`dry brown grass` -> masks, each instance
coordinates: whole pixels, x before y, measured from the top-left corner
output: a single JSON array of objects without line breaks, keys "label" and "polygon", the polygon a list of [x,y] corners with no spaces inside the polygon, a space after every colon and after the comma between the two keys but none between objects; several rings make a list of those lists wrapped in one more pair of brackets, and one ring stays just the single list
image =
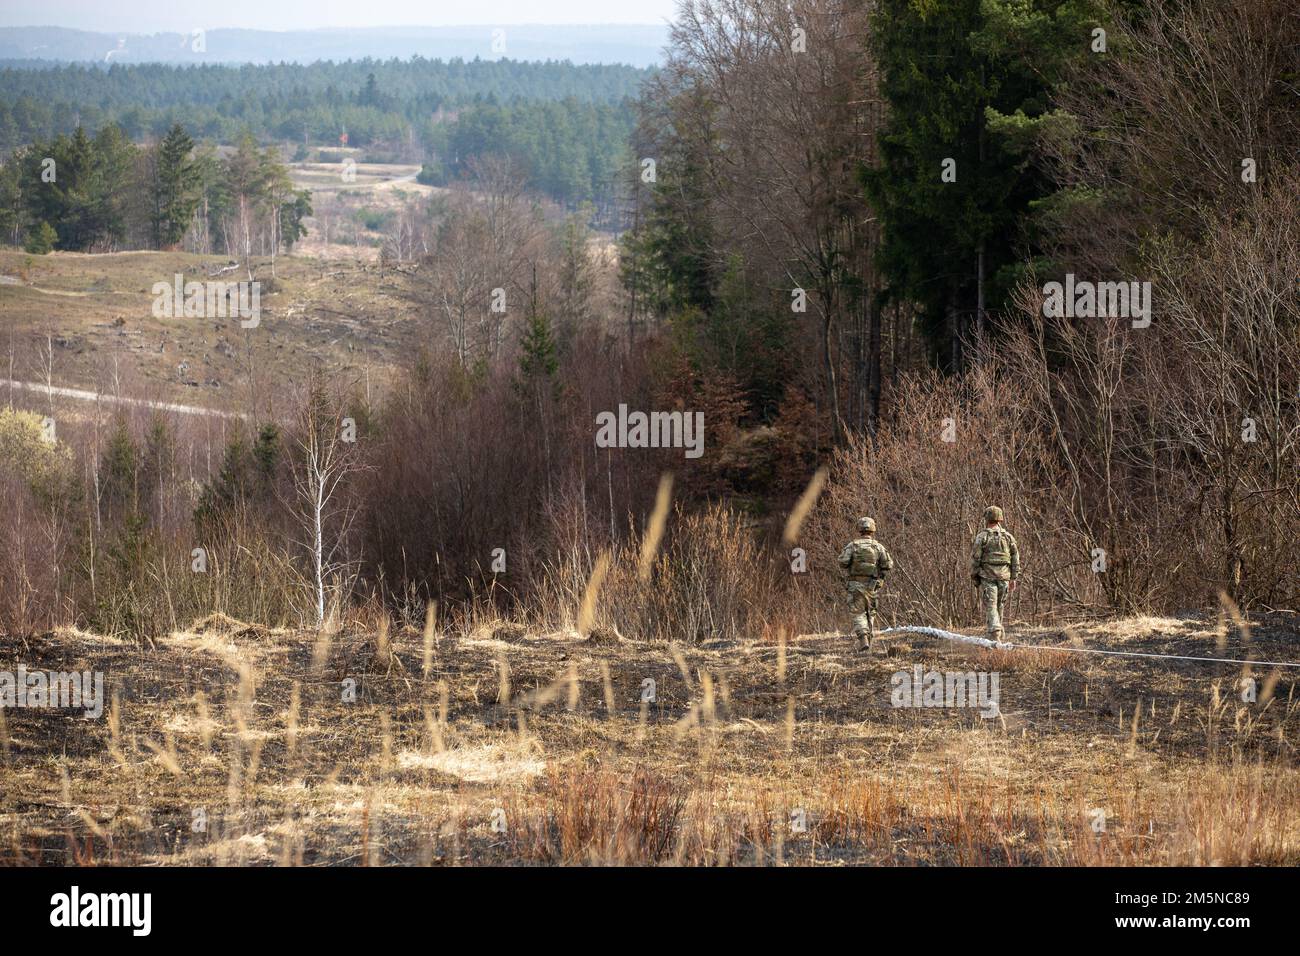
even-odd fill
[{"label": "dry brown grass", "polygon": [[576,548],[544,566],[532,605],[541,626],[586,633],[595,624],[614,629],[634,640],[684,641],[692,644],[713,641],[732,642],[760,637],[772,623],[773,608],[790,606],[777,598],[790,575],[771,552],[759,545],[737,513],[719,505],[692,512],[677,509],[664,532],[664,520],[652,517],[645,536],[634,533],[612,550],[598,555]]},{"label": "dry brown grass", "polygon": [[[385,635],[344,626],[323,651],[312,633],[250,630],[237,621],[216,617],[162,641],[155,651],[66,629],[5,652],[1,667],[102,668],[115,703],[98,722],[50,711],[6,710],[0,750],[0,863],[325,864],[1192,864],[1295,864],[1300,862],[1300,780],[1295,761],[1300,706],[1292,673],[1275,681],[1269,701],[1242,703],[1233,688],[1240,671],[1232,666],[1085,657],[1060,650],[987,651],[912,637],[892,655],[857,655],[846,637],[812,634],[701,647],[626,640],[602,646],[569,632],[516,627],[510,641],[494,640],[485,621],[478,632],[404,629]],[[1010,636],[1023,642],[1203,654],[1221,640],[1229,656],[1293,657],[1298,622],[1277,617],[1254,623],[1249,644],[1205,619],[1124,620],[1064,631],[1021,628]],[[998,670],[1002,718],[983,720],[974,709],[894,709],[890,704],[891,674],[918,665],[935,670]],[[646,679],[656,681],[655,700],[641,701]],[[342,699],[346,680],[355,681],[355,702]]]},{"label": "dry brown grass", "polygon": [[[427,337],[408,302],[395,294],[390,282],[380,282],[376,267],[355,261],[333,262],[297,254],[278,258],[276,282],[271,284],[268,266],[259,265],[258,278],[263,281],[260,326],[250,334],[234,319],[160,319],[152,316],[152,285],[180,273],[200,281],[229,261],[228,257],[145,251],[97,255],[60,252],[41,257],[0,249],[0,273],[21,279],[0,293],[0,324],[6,330],[4,379],[9,377],[9,346],[14,348],[14,379],[41,382],[39,350],[49,335],[54,341],[54,385],[244,413],[254,408],[263,415],[268,395],[280,383],[300,380],[305,364],[317,361],[330,375],[367,376],[372,387],[379,389]],[[60,416],[76,414],[78,402],[61,402]],[[183,361],[191,370],[183,376],[177,370]],[[42,408],[43,398],[38,392],[31,402]],[[14,401],[29,400],[16,391]]]}]

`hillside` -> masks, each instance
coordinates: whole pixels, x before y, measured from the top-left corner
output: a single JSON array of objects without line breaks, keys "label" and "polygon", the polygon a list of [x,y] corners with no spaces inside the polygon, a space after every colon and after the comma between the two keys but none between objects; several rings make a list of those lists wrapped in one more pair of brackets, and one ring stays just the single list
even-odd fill
[{"label": "hillside", "polygon": [[[201,281],[229,264],[227,257],[157,252],[134,252],[106,255],[58,253],[38,257],[0,249],[0,325],[4,330],[4,350],[18,356],[13,378],[22,381],[44,380],[35,358],[50,338],[54,344],[55,385],[112,392],[115,374],[125,395],[235,411],[247,403],[250,359],[260,380],[288,382],[298,376],[304,364],[319,364],[328,374],[367,375],[378,385],[418,346],[423,336],[409,300],[393,294],[393,285],[380,281],[377,268],[346,256],[336,259],[281,257],[274,282],[263,277],[262,322],[255,334],[247,335],[237,318],[198,319],[154,318],[152,286],[177,274]],[[221,278],[235,282],[241,277],[232,273]]]}]

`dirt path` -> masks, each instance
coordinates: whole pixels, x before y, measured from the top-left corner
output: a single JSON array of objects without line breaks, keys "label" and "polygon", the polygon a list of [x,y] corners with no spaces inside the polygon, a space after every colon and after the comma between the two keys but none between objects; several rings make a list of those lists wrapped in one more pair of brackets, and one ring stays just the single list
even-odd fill
[{"label": "dirt path", "polygon": [[45,289],[37,286],[23,283],[17,277],[6,275],[0,275],[0,285],[13,285],[43,294],[70,297],[86,297],[92,294],[88,292]]},{"label": "dirt path", "polygon": [[109,395],[93,391],[56,386],[50,387],[42,383],[17,381],[8,379],[0,379],[0,388],[18,389],[49,394],[81,401],[100,402],[123,406],[147,408],[190,415],[210,416],[231,419],[238,419],[246,417],[240,414],[196,406]]},{"label": "dirt path", "polygon": [[[404,184],[416,183],[420,170],[418,166],[407,173],[391,176],[371,182],[346,181],[342,179],[343,164],[308,164],[290,168],[304,172],[314,172],[325,166],[338,167],[338,180],[325,183],[316,183],[309,179],[304,178],[301,185],[314,193],[329,193],[343,191],[378,191]],[[361,176],[368,175],[361,168],[367,164],[358,164],[356,168]]]}]

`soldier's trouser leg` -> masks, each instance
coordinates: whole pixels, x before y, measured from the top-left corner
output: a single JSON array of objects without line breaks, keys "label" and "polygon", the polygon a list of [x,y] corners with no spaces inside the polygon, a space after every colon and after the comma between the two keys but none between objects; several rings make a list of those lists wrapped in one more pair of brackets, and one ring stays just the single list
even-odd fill
[{"label": "soldier's trouser leg", "polygon": [[980,583],[980,594],[985,614],[987,635],[990,639],[1001,640],[1003,632],[1001,617],[1001,612],[1004,606],[1008,587],[1007,582],[985,580]]},{"label": "soldier's trouser leg", "polygon": [[858,637],[867,632],[869,628],[865,597],[861,592],[849,591],[848,596],[848,605],[852,618],[852,625],[851,632],[853,636]]},{"label": "soldier's trouser leg", "polygon": [[853,616],[852,635],[859,639],[871,635],[873,628],[871,616],[871,599],[864,587],[856,582],[851,582],[847,590],[847,601],[850,612]]},{"label": "soldier's trouser leg", "polygon": [[868,631],[869,638],[874,641],[875,637],[874,617],[877,609],[877,594],[880,587],[880,583],[877,579],[869,585],[869,589],[866,596],[866,604]]}]

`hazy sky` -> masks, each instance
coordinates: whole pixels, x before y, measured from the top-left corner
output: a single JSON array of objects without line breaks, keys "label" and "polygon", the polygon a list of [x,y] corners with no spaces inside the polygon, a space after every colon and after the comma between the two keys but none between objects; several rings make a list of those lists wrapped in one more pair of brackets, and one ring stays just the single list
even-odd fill
[{"label": "hazy sky", "polygon": [[658,24],[671,19],[677,0],[477,0],[454,2],[447,0],[38,0],[0,0],[0,26],[58,26],[95,31],[140,33],[175,32],[232,27],[275,30],[404,25],[438,26],[453,25],[616,23]]}]

